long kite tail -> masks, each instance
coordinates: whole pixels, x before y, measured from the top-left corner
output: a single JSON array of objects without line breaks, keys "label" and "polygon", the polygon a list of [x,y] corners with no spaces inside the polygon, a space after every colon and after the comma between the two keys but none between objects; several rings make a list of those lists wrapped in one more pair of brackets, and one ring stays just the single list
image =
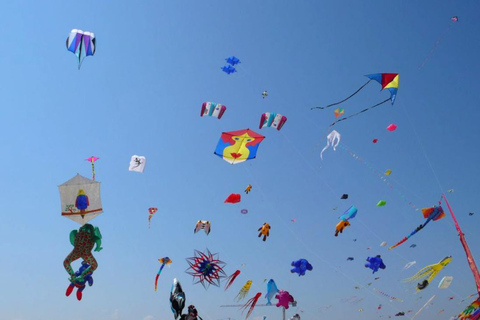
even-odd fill
[{"label": "long kite tail", "polygon": [[395,248],[400,245],[407,241],[408,239],[419,231],[423,229],[431,220],[432,219],[427,219],[427,221],[423,224],[418,227],[406,237],[405,237],[397,243],[394,245],[388,248],[388,250]]},{"label": "long kite tail", "polygon": [[158,279],[165,265],[166,264],[162,264],[156,276],[155,281],[155,291],[157,291],[157,287]]},{"label": "long kite tail", "polygon": [[324,107],[315,107],[311,108],[311,110],[316,109],[325,109],[339,104],[344,102],[348,100],[355,95],[365,87],[371,80],[371,79],[368,81],[363,85],[356,91],[352,94],[346,98],[341,101],[328,105]]},{"label": "long kite tail", "polygon": [[369,110],[377,107],[389,101],[391,101],[391,98],[389,98],[385,100],[372,106],[361,111],[351,115],[337,120],[333,122],[330,126],[331,127],[335,125],[337,123],[341,121],[346,120],[350,118],[358,115]]}]

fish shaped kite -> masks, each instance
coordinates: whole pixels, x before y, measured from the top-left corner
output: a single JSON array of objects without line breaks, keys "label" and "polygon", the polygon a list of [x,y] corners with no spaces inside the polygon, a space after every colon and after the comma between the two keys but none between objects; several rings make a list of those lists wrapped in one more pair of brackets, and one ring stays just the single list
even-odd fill
[{"label": "fish shaped kite", "polygon": [[157,287],[158,279],[165,265],[168,265],[172,263],[172,261],[169,257],[159,258],[158,260],[161,264],[160,268],[155,278],[155,291],[157,291]]},{"label": "fish shaped kite", "polygon": [[129,167],[129,171],[140,172],[138,173],[143,173],[145,168],[146,162],[146,158],[143,156],[133,155],[131,158],[130,164]]},{"label": "fish shaped kite", "polygon": [[213,102],[205,102],[202,104],[201,113],[201,117],[205,116],[209,116],[214,117],[220,120],[226,110],[227,109],[225,105],[218,104]]},{"label": "fish shaped kite", "polygon": [[223,132],[218,143],[214,153],[230,164],[236,164],[250,160],[256,157],[257,150],[261,142],[265,137],[249,129],[245,129],[229,132]]},{"label": "fish shaped kite", "polygon": [[78,69],[80,70],[81,65],[86,56],[94,56],[96,49],[96,40],[95,36],[93,32],[89,32],[76,29],[72,29],[70,33],[68,39],[67,37],[66,44],[67,50],[73,53],[77,56],[78,62]]},{"label": "fish shaped kite", "polygon": [[196,224],[196,226],[194,230],[194,233],[196,233],[203,229],[208,236],[211,230],[211,223],[208,221],[202,220],[198,220]]},{"label": "fish shaped kite", "polygon": [[408,240],[408,239],[419,231],[423,229],[431,220],[436,221],[445,217],[445,214],[442,207],[440,206],[432,206],[434,207],[425,208],[421,209],[424,217],[424,218],[428,219],[423,224],[419,226],[407,236],[394,245],[388,248],[390,250],[402,244]]},{"label": "fish shaped kite", "polygon": [[274,280],[272,279],[270,279],[267,284],[267,292],[265,296],[265,297],[267,300],[267,301],[266,305],[268,306],[272,305],[271,301],[279,291]]},{"label": "fish shaped kite", "polygon": [[331,146],[332,146],[334,151],[336,151],[336,148],[339,144],[341,139],[341,135],[335,130],[333,130],[327,137],[327,144],[322,150],[320,154],[321,159],[323,160],[323,152]]},{"label": "fish shaped kite", "polygon": [[287,120],[288,119],[284,116],[280,114],[268,112],[261,114],[259,129],[261,129],[265,127],[271,127],[275,128],[279,131],[283,126]]},{"label": "fish shaped kite", "polygon": [[360,91],[368,84],[373,80],[378,82],[382,86],[382,90],[387,89],[390,93],[390,97],[385,100],[351,115],[334,121],[330,126],[332,126],[339,122],[361,114],[369,110],[377,107],[389,101],[393,105],[395,101],[399,85],[399,73],[379,73],[377,74],[372,74],[365,76],[370,79],[356,91],[346,98],[341,101],[328,105],[324,107],[315,107],[310,109],[325,109],[337,105],[346,101],[350,99]]}]

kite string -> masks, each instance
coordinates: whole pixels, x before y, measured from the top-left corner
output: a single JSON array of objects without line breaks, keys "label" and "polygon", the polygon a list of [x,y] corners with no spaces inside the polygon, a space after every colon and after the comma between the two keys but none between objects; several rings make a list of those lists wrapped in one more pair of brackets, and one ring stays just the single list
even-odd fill
[{"label": "kite string", "polygon": [[362,110],[358,112],[348,116],[334,121],[329,127],[331,127],[335,125],[337,123],[341,121],[346,120],[350,118],[358,115],[369,110],[377,107],[391,100],[391,98],[387,98],[387,99],[372,106]]},{"label": "kite string", "polygon": [[341,101],[328,105],[324,107],[315,107],[311,108],[311,110],[316,109],[325,109],[330,107],[333,106],[337,105],[346,101],[355,95],[365,87],[372,79],[370,79],[356,91],[352,94],[346,98]]},{"label": "kite string", "polygon": [[438,46],[443,40],[450,30],[452,25],[452,23],[450,23],[441,36],[435,43],[428,54],[425,58],[418,70],[422,69],[423,67],[432,55],[435,50]]}]

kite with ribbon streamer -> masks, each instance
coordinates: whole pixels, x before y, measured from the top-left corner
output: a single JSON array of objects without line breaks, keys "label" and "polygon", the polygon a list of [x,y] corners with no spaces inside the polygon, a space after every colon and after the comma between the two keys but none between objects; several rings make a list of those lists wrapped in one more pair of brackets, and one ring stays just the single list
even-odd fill
[{"label": "kite with ribbon streamer", "polygon": [[160,268],[155,278],[155,291],[157,291],[157,287],[158,279],[165,265],[168,265],[172,263],[172,260],[168,257],[164,257],[157,260],[161,263],[161,264]]},{"label": "kite with ribbon streamer", "polygon": [[98,157],[92,156],[84,160],[89,161],[91,162],[92,170],[92,180],[95,181],[95,169],[94,165],[95,161],[99,160],[100,158]]},{"label": "kite with ribbon streamer", "polygon": [[148,209],[149,215],[148,219],[149,225],[149,227],[150,229],[151,219],[153,216],[158,210],[156,207],[151,207]]}]

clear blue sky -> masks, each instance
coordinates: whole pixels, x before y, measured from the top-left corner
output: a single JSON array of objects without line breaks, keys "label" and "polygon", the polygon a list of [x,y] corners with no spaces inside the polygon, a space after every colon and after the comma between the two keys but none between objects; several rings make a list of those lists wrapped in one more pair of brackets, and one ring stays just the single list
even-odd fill
[{"label": "clear blue sky", "polygon": [[[448,195],[475,257],[480,261],[478,163],[479,118],[478,99],[480,4],[473,1],[124,1],[45,1],[4,1],[0,11],[0,35],[3,50],[0,58],[1,142],[5,167],[0,173],[1,215],[0,320],[137,320],[172,320],[168,298],[173,277],[180,279],[189,303],[195,305],[204,320],[244,319],[237,308],[220,308],[226,304],[235,304],[234,298],[246,280],[254,281],[248,298],[266,290],[264,279],[274,278],[279,288],[289,291],[299,303],[287,311],[288,316],[300,311],[303,319],[375,319],[413,310],[411,316],[435,293],[437,298],[417,319],[449,319],[468,304],[458,302],[476,289],[451,217],[432,223],[405,244],[392,251],[378,245],[383,241],[393,244],[423,222],[421,214],[407,205],[408,200],[420,208],[437,204],[442,191],[456,190]],[[104,213],[91,222],[102,230],[104,251],[95,253],[99,266],[94,274],[95,286],[86,288],[81,302],[64,294],[69,283],[62,262],[72,248],[68,236],[79,225],[61,216],[58,186],[78,173],[90,178],[90,164],[83,159],[93,155],[101,158],[96,164],[97,180],[101,182]],[[400,85],[396,101],[334,126],[342,134],[341,149],[325,151],[323,161],[318,157],[333,118],[333,110],[309,110],[313,107],[341,100],[365,82],[363,75],[382,72],[400,73]],[[193,285],[184,259],[206,248],[219,253],[229,275],[239,268],[242,272],[230,289]],[[255,160],[232,166],[212,154],[222,131],[251,128],[266,136]],[[97,34],[97,53],[86,58],[79,72],[74,55],[65,49],[65,40],[73,27]],[[453,260],[424,292],[414,295],[413,287],[400,282],[422,268],[452,254]],[[342,107],[350,114],[389,97],[373,82]],[[257,128],[261,113],[269,111],[282,113],[289,118],[282,131]],[[201,103],[214,100],[228,107],[222,120],[199,117]],[[342,235],[333,237],[338,216],[354,204],[359,213]],[[302,278],[290,273],[290,262],[304,257],[312,263],[314,269]],[[387,267],[374,275],[362,265],[367,256],[381,254]],[[127,171],[132,154],[147,156],[147,167],[143,174]],[[257,307],[251,318],[281,319],[281,310],[275,307]],[[219,70],[231,54],[242,59],[237,73],[229,76]],[[158,292],[152,289],[160,258],[168,255],[174,262],[161,273]],[[390,188],[371,168],[348,154],[350,149],[380,172],[391,168]],[[241,193],[248,184],[253,184],[252,192],[236,205],[222,203],[230,193]],[[211,220],[212,233],[192,234],[196,220]],[[271,235],[265,243],[257,237],[257,230],[265,221],[272,225]],[[448,290],[437,290],[438,280],[447,275],[455,277]],[[419,68],[433,46],[450,25],[449,31],[423,67]],[[151,205],[160,208],[148,230],[147,210]],[[374,292],[375,287],[405,302],[391,301]],[[407,262],[416,260],[418,264],[406,271],[400,271]],[[384,130],[392,122],[399,126],[395,133]],[[379,199],[388,201],[385,207],[375,207]],[[457,15],[460,21],[452,26],[450,17]],[[262,90],[268,90],[269,98],[261,99]],[[339,200],[344,192],[349,194],[349,200]],[[244,207],[250,211],[246,216],[239,213]]]}]

